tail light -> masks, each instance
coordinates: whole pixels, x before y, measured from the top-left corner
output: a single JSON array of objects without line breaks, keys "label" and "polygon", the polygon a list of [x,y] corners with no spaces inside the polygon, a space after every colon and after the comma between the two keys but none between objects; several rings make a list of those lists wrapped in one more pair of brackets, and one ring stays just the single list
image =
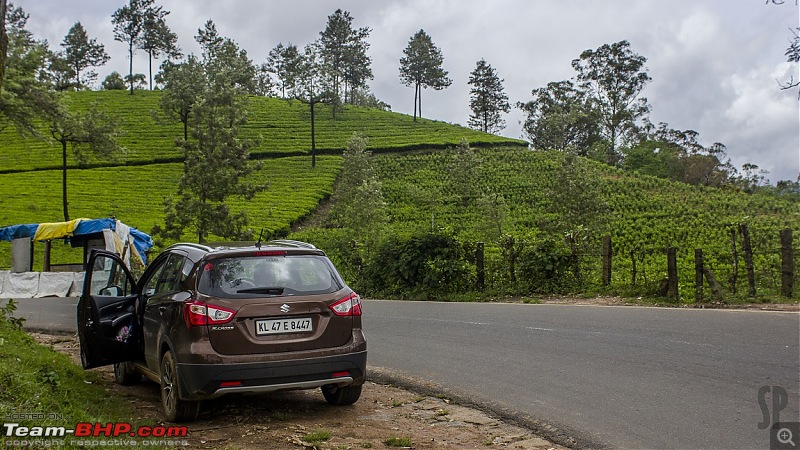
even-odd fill
[{"label": "tail light", "polygon": [[185,322],[190,328],[194,326],[213,325],[223,324],[231,321],[235,315],[235,311],[225,308],[201,302],[186,302],[183,310]]},{"label": "tail light", "polygon": [[340,316],[362,316],[362,305],[360,297],[355,292],[346,297],[330,305],[330,307],[335,315]]}]

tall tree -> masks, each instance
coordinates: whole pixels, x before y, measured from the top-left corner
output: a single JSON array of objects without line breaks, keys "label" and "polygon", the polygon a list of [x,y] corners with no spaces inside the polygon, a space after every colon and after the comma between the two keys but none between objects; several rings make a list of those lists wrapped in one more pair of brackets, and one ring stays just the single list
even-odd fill
[{"label": "tall tree", "polygon": [[75,70],[66,59],[63,52],[50,52],[50,56],[48,58],[48,77],[52,85],[55,90],[61,92],[73,89],[76,87],[75,79],[76,77]]},{"label": "tall tree", "polygon": [[181,57],[181,51],[177,43],[177,35],[173,33],[166,23],[165,17],[171,12],[163,10],[162,6],[151,6],[145,10],[143,27],[141,35],[137,42],[137,47],[143,50],[148,54],[149,86],[151,91],[153,88],[153,76],[152,63],[154,59],[165,56],[169,59],[176,59]]},{"label": "tall tree", "polygon": [[285,46],[280,43],[270,51],[266,63],[266,69],[277,77],[280,84],[279,88],[281,92],[281,97],[286,98],[288,92],[293,91],[297,78],[298,78],[303,58],[296,45],[290,43]]},{"label": "tall tree", "polygon": [[197,87],[203,84],[203,70],[199,60],[191,53],[182,63],[175,63],[166,60],[161,67],[161,71],[156,77],[157,82],[165,88],[160,103],[162,109],[169,118],[179,120],[183,126],[183,141],[189,141],[189,126],[192,110],[198,99]]},{"label": "tall tree", "polygon": [[129,0],[128,4],[116,10],[112,15],[114,40],[128,44],[130,94],[132,95],[134,90],[133,57],[136,49],[144,32],[147,15],[148,10],[153,7],[154,0]]},{"label": "tall tree", "polygon": [[239,196],[248,200],[265,187],[246,182],[246,178],[255,168],[248,163],[249,150],[254,143],[240,137],[240,129],[247,121],[247,87],[237,69],[246,55],[232,40],[218,36],[212,22],[208,21],[195,38],[202,47],[202,59],[197,61],[197,72],[201,75],[193,87],[197,96],[191,107],[189,118],[191,129],[191,139],[176,141],[184,153],[184,168],[176,196],[165,200],[165,227],[154,227],[154,232],[178,240],[186,231],[193,231],[199,242],[206,242],[211,235],[231,239],[246,239],[253,235],[248,228],[248,219],[245,211],[232,212],[227,202],[230,196]]},{"label": "tall tree", "polygon": [[517,106],[527,115],[523,124],[523,131],[534,148],[545,150],[554,149],[581,156],[590,156],[590,151],[595,143],[601,139],[598,114],[591,100],[584,91],[577,89],[571,81],[549,82],[546,87],[534,89],[532,93],[533,99],[525,103],[518,102]]},{"label": "tall tree", "polygon": [[206,70],[216,74],[216,79],[222,80],[249,94],[255,94],[255,87],[256,69],[253,63],[247,56],[247,52],[230,39],[220,36],[213,21],[209,20],[198,31],[198,35],[194,37],[203,50],[204,66],[208,66]]},{"label": "tall tree", "polygon": [[434,45],[429,35],[422,29],[413,35],[404,51],[404,55],[400,60],[400,78],[404,85],[413,86],[415,90],[414,107],[414,121],[416,121],[417,113],[422,117],[421,108],[421,90],[429,87],[439,91],[451,85],[452,80],[447,77],[448,73],[442,66],[444,58],[440,49]]},{"label": "tall tree", "polygon": [[321,45],[318,40],[304,47],[303,58],[300,68],[299,75],[293,90],[293,97],[309,105],[310,112],[312,168],[316,167],[316,131],[315,126],[316,104],[330,102],[335,95],[333,92],[333,88],[330,84],[330,78],[325,76],[324,65],[321,55]]},{"label": "tall tree", "polygon": [[356,240],[365,244],[369,247],[377,241],[386,219],[386,204],[382,192],[382,185],[372,160],[372,154],[367,150],[368,140],[355,132],[348,142],[347,147],[343,154],[343,165],[337,189],[334,195],[333,207],[331,211],[332,220],[338,226],[352,230]]},{"label": "tall tree", "polygon": [[[64,59],[69,65],[74,72],[76,90],[80,90],[83,86],[94,81],[97,76],[95,72],[87,69],[104,65],[110,58],[106,52],[103,45],[98,43],[95,38],[89,38],[88,34],[80,22],[76,22],[68,32],[61,44],[64,49]],[[85,71],[82,78],[81,71]]]},{"label": "tall tree", "polygon": [[593,175],[587,159],[568,154],[565,157],[562,165],[556,169],[552,176],[553,184],[547,191],[547,197],[551,202],[550,210],[557,214],[560,220],[549,225],[557,232],[564,235],[570,248],[574,274],[578,284],[582,284],[581,266],[578,255],[585,253],[585,246],[591,238],[597,236],[606,231],[611,218],[611,209],[607,201],[604,197],[604,180],[600,177]]},{"label": "tall tree", "polygon": [[469,119],[469,126],[488,133],[495,133],[505,128],[505,122],[500,113],[509,113],[510,105],[502,84],[504,80],[500,79],[495,69],[483,59],[477,62],[476,67],[470,74],[469,83],[472,86],[470,90],[470,106],[472,113]]},{"label": "tall tree", "polygon": [[49,129],[54,140],[62,145],[62,199],[64,220],[69,222],[70,218],[68,208],[67,185],[68,149],[71,145],[73,155],[78,164],[84,164],[88,158],[87,150],[96,157],[109,158],[123,151],[122,147],[117,142],[118,127],[116,121],[99,109],[98,104],[94,103],[90,110],[84,113],[74,113],[61,106],[53,116]]},{"label": "tall tree", "polygon": [[0,92],[2,92],[3,82],[5,75],[5,67],[8,49],[8,38],[6,30],[6,18],[8,7],[7,0],[0,0]]},{"label": "tall tree", "polygon": [[606,162],[611,165],[619,164],[620,156],[617,150],[620,144],[628,142],[637,134],[637,121],[645,117],[650,109],[646,98],[640,96],[641,91],[651,79],[645,69],[646,58],[637,54],[632,50],[628,41],[624,40],[611,44],[604,44],[596,50],[585,50],[579,58],[572,61],[572,66],[577,72],[576,78],[580,85],[594,101],[600,115],[600,122],[607,141]]},{"label": "tall tree", "polygon": [[46,72],[48,59],[51,53],[48,49],[47,42],[34,39],[32,33],[26,29],[28,14],[18,7],[8,3],[5,18],[5,27],[8,43],[4,64],[3,87],[0,93],[0,129],[12,124],[17,132],[40,137],[40,120],[48,120],[58,106],[58,99],[47,79]]},{"label": "tall tree", "polygon": [[[330,77],[334,106],[343,98],[346,104],[348,97],[352,100],[352,93],[355,88],[363,86],[367,79],[373,78],[370,66],[371,59],[365,54],[369,47],[367,39],[371,31],[368,27],[354,29],[352,25],[353,19],[349,12],[338,9],[328,17],[327,28],[320,33],[320,54],[326,66],[326,74]],[[336,106],[332,109],[335,118]]]}]

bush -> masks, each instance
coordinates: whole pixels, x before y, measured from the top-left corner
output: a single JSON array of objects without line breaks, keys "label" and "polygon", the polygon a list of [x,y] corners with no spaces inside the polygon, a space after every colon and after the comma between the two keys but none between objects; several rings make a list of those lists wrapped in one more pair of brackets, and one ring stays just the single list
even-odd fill
[{"label": "bush", "polygon": [[466,262],[467,252],[463,245],[450,235],[439,233],[422,233],[404,237],[393,235],[384,240],[378,247],[374,257],[369,260],[364,271],[364,277],[372,293],[415,298],[434,298],[440,295],[468,290],[473,286],[471,266]]},{"label": "bush", "polygon": [[525,292],[541,293],[539,294],[562,292],[570,285],[572,278],[570,271],[570,252],[564,242],[550,238],[546,238],[537,241],[526,247],[520,256],[517,263],[518,278]]}]

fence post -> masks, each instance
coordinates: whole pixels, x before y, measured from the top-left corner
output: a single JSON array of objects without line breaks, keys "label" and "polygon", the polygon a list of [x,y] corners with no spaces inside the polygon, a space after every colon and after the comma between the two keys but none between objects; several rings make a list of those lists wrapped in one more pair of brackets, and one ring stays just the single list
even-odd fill
[{"label": "fence post", "polygon": [[42,272],[51,272],[51,240],[45,240],[45,246]]},{"label": "fence post", "polygon": [[677,247],[669,247],[667,250],[668,279],[667,296],[676,300],[679,298],[678,294],[678,281],[677,258]]},{"label": "fence post", "polygon": [[780,231],[781,249],[781,257],[782,261],[781,266],[781,270],[782,274],[781,279],[781,291],[782,295],[788,298],[793,298],[794,280],[794,258],[792,244],[792,230],[788,228]]},{"label": "fence post", "polygon": [[485,289],[485,276],[484,253],[484,243],[478,241],[475,255],[476,261],[477,285],[477,289],[481,291]]},{"label": "fence post", "polygon": [[738,265],[738,255],[736,241],[736,227],[732,227],[730,230],[730,234],[732,247],[732,271],[731,276],[729,279],[729,283],[731,294],[734,295],[737,293]]},{"label": "fence post", "polygon": [[739,224],[739,231],[742,237],[742,249],[744,253],[745,265],[748,281],[748,295],[753,298],[756,294],[755,281],[753,257],[749,228],[748,224]]},{"label": "fence post", "polygon": [[703,253],[702,249],[695,249],[695,302],[702,302],[703,298],[703,280],[704,274],[703,270],[704,264],[703,257]]},{"label": "fence post", "polygon": [[604,285],[608,285],[611,283],[612,271],[612,243],[611,236],[606,235],[602,239],[602,281]]}]

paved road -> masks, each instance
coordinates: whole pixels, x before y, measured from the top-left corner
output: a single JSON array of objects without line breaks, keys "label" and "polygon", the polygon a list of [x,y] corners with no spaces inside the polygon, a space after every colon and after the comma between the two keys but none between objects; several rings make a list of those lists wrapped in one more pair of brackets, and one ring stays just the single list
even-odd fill
[{"label": "paved road", "polygon": [[[369,364],[449,388],[478,402],[514,410],[573,434],[585,445],[624,448],[769,448],[769,431],[757,429],[763,417],[757,397],[760,386],[783,386],[790,394],[789,404],[781,413],[781,421],[800,421],[800,315],[796,313],[550,305],[366,301],[364,322],[369,344]],[[27,318],[26,326],[75,332],[75,299],[19,299],[19,315]]]},{"label": "paved road", "polygon": [[365,306],[365,328],[368,339],[371,365],[393,369],[426,381],[438,383],[482,401],[493,401],[559,427],[573,430],[584,444],[628,448],[769,448],[769,431],[757,429],[762,416],[757,397],[761,385],[784,386],[790,393],[789,405],[781,414],[781,420],[798,420],[800,377],[800,315],[794,313],[585,306],[366,301]]}]

